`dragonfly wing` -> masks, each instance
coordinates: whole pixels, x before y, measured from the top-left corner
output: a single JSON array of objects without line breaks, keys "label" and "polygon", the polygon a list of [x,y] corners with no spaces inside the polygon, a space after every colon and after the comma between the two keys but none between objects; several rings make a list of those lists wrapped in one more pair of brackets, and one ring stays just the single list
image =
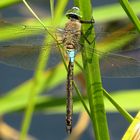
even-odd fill
[{"label": "dragonfly wing", "polygon": [[[133,41],[135,42],[139,36],[139,35],[131,25],[130,26],[122,28],[121,28],[118,30],[113,31],[110,32],[106,30],[103,29],[105,28],[100,28],[100,27],[95,29],[97,34],[96,37],[97,41],[96,48],[99,50],[104,51],[102,52],[98,51],[93,48],[89,48],[89,54],[95,52],[99,55],[100,58],[102,58],[100,62],[101,66],[101,72],[104,77],[139,77],[140,75],[140,58],[136,57],[136,53],[133,51],[130,51],[131,56],[127,53],[122,53],[122,55],[118,54],[108,53],[110,51],[114,51],[114,49],[117,53],[118,49],[120,52],[122,49],[123,48],[127,50],[132,49],[138,48],[137,45],[132,43]],[[140,51],[137,51],[137,56],[139,56],[140,52]],[[132,52],[133,52],[133,56],[132,53]],[[125,55],[127,56],[122,56]],[[99,40],[99,44],[98,42]]]},{"label": "dragonfly wing", "polygon": [[2,41],[10,39],[15,39],[21,37],[29,36],[34,35],[47,35],[54,36],[53,38],[55,39],[56,36],[62,36],[62,35],[64,32],[64,30],[60,28],[55,28],[50,26],[46,26],[46,28],[45,28],[41,26],[29,26],[17,24],[14,24],[6,22],[1,22],[0,20],[0,41]]},{"label": "dragonfly wing", "polygon": [[[45,51],[46,58],[49,54],[49,62],[47,64],[47,68],[54,67],[57,63],[61,61],[61,58],[59,53],[58,50],[56,52],[56,46],[51,47],[51,51],[49,52],[48,53],[48,48],[47,49],[42,46],[36,47],[38,46],[32,46],[34,47],[28,46],[23,46],[19,45],[21,46],[13,46],[0,48],[0,63],[2,63],[13,66],[21,68],[30,70],[34,70],[37,64],[39,56],[41,49],[43,50],[41,51]],[[45,46],[47,47],[49,46]]]},{"label": "dragonfly wing", "polygon": [[9,46],[11,47],[6,47],[0,48],[0,62],[3,63],[14,66],[26,69],[34,69],[37,61],[37,59],[39,55],[39,48],[35,47],[31,47],[33,48],[26,46]]},{"label": "dragonfly wing", "polygon": [[102,58],[100,62],[101,70],[102,75],[105,77],[114,77],[118,78],[116,77],[125,78],[136,77],[140,77],[140,61],[131,57],[132,56],[127,56],[116,54],[106,53],[108,54],[105,54]]},{"label": "dragonfly wing", "polygon": [[[33,27],[21,25],[17,25],[6,23],[0,23],[0,62],[5,63],[9,65],[14,65],[12,66],[20,67],[26,69],[34,69],[36,65],[39,54],[41,49],[46,52],[46,57],[49,53],[50,48],[51,46],[52,53],[55,54],[52,62],[55,63],[55,62],[56,53],[58,57],[58,53],[56,45],[57,38],[55,38],[56,36],[52,33],[54,36],[55,40],[54,41],[53,39],[54,43],[52,43],[52,41],[48,43],[46,37],[49,37],[48,33],[44,28],[35,26]],[[57,32],[57,34],[61,32],[62,34],[63,30],[57,29],[56,34]],[[62,42],[61,39],[57,42],[61,43]],[[53,30],[55,29],[51,28],[51,32]]]},{"label": "dragonfly wing", "polygon": [[37,38],[32,36],[32,37],[18,39],[14,40],[10,40],[2,42],[0,42],[0,62],[3,63],[14,66],[22,68],[31,70],[35,69],[35,68],[41,49],[43,52],[44,50],[47,57],[50,53],[51,59],[51,64],[49,61],[49,66],[47,67],[52,67],[58,60],[59,57],[58,48],[56,44],[57,43],[45,43],[45,40]]}]

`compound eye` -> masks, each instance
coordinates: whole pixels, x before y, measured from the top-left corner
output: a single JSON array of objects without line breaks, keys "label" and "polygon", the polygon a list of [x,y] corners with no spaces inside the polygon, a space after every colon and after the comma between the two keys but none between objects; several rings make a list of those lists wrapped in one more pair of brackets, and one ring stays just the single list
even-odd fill
[{"label": "compound eye", "polygon": [[66,16],[69,18],[77,19],[78,21],[79,17],[76,15],[74,14],[70,14]]},{"label": "compound eye", "polygon": [[81,15],[80,10],[78,7],[73,7],[73,8],[69,10],[66,12],[66,16],[69,18],[78,19],[80,20],[81,19]]}]

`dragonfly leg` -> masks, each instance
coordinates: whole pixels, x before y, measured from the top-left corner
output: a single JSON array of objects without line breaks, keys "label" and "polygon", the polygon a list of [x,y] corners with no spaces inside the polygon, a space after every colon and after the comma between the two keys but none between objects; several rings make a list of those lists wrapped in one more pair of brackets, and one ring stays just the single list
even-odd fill
[{"label": "dragonfly leg", "polygon": [[91,20],[80,20],[81,23],[84,24],[82,23],[87,24],[91,24],[91,25],[86,32],[86,33],[81,32],[81,34],[82,34],[84,38],[87,42],[89,45],[93,43],[95,40],[94,38],[92,42],[91,42],[87,39],[89,34],[91,34],[93,27],[93,26],[95,22],[96,21],[92,18]]},{"label": "dragonfly leg", "polygon": [[90,42],[88,39],[88,35],[91,34],[95,21],[93,18],[90,20],[80,20],[81,23],[84,24],[82,23],[87,24],[91,24],[91,26],[87,29],[86,33],[81,32],[81,33],[83,37],[87,42],[89,45],[93,43],[94,41],[95,43],[95,38]]},{"label": "dragonfly leg", "polygon": [[[88,40],[88,36],[91,34],[93,30],[92,31],[93,27],[93,24],[91,24],[91,25],[84,34],[82,31],[81,34],[83,38],[83,40],[84,38],[89,45],[90,45],[94,44],[95,46],[95,39],[97,37],[94,37],[94,39],[91,41]],[[93,53],[91,53],[92,55],[86,60],[91,61],[92,61],[93,55]],[[81,45],[82,47],[82,44]]]},{"label": "dragonfly leg", "polygon": [[95,38],[91,41],[88,40],[88,35],[91,34],[93,26],[93,24],[91,24],[91,26],[87,29],[86,33],[81,32],[81,34],[85,40],[86,40],[89,45],[93,44],[95,42]]},{"label": "dragonfly leg", "polygon": [[95,23],[95,20],[93,18],[93,16],[91,20],[80,20],[81,23],[84,24],[82,23],[87,24],[91,24]]}]

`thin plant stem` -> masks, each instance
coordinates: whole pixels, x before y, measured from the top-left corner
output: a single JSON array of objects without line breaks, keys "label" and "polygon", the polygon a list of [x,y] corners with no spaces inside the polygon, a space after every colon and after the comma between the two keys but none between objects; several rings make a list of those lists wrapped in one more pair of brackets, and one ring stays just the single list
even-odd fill
[{"label": "thin plant stem", "polygon": [[[46,63],[48,60],[50,49],[48,49],[49,48],[51,47],[48,47],[47,49],[47,54],[45,50],[45,48],[41,49],[40,56],[39,54],[38,62],[34,75],[34,79],[33,84],[31,88],[31,91],[29,95],[27,108],[26,110],[24,119],[22,125],[21,131],[20,140],[25,140],[27,136],[27,132],[28,132],[31,121],[31,119],[33,114],[35,103],[36,96],[39,94],[38,88],[39,89],[41,81],[41,77],[40,79],[42,73],[43,73],[45,69]],[[47,44],[47,41],[52,39],[53,38],[56,42],[58,45],[57,39],[55,39],[55,38],[47,29],[44,24],[32,9],[25,0],[23,0],[24,3],[29,10],[33,15],[40,23],[44,28],[49,35],[50,35],[49,38],[46,39],[44,43]],[[61,12],[64,8],[61,7]],[[63,6],[65,6],[64,4]]]},{"label": "thin plant stem", "polygon": [[[82,40],[84,43],[84,48],[82,53],[83,63],[84,68],[85,72],[86,83],[88,99],[90,108],[91,119],[93,128],[95,135],[95,139],[98,140],[109,140],[109,135],[107,123],[105,110],[103,98],[102,84],[101,79],[99,65],[99,59],[97,54],[93,52],[93,53],[92,57],[88,52],[89,47],[95,47],[95,43],[91,44],[88,44],[87,41],[86,41],[82,39]],[[79,7],[80,7],[83,19],[81,20],[91,20],[92,18],[92,8],[90,0],[83,0],[79,1]],[[87,38],[91,43],[94,39],[95,35],[93,28],[92,31],[88,36]],[[83,33],[86,34],[86,32],[89,28],[92,25],[84,24],[82,26]]]},{"label": "thin plant stem", "polygon": [[128,16],[135,26],[140,33],[140,21],[136,14],[134,13],[133,9],[130,4],[128,0],[119,0],[120,3],[122,7]]},{"label": "thin plant stem", "polygon": [[108,93],[105,89],[103,89],[103,93],[106,98],[113,104],[120,113],[121,114],[122,114],[127,121],[131,123],[134,119],[129,113],[116,102]]}]

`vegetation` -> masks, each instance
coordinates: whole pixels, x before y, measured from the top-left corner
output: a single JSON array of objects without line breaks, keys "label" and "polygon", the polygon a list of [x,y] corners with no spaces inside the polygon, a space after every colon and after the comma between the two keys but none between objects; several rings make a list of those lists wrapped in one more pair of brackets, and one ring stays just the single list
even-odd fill
[{"label": "vegetation", "polygon": [[[90,55],[88,48],[92,48],[93,46],[97,50],[106,52],[121,49],[127,44],[134,40],[134,38],[132,38],[127,34],[123,34],[120,36],[108,36],[111,38],[105,37],[97,43],[89,44],[85,41],[83,41],[84,47],[82,54],[77,54],[76,58],[80,66],[83,65],[83,71],[77,66],[75,67],[74,72],[75,75],[83,73],[85,79],[83,80],[85,83],[82,92],[74,81],[74,85],[77,96],[74,96],[74,113],[78,113],[81,112],[82,103],[84,107],[82,111],[86,110],[91,120],[93,128],[93,132],[96,140],[110,140],[109,136],[107,123],[106,116],[106,112],[114,112],[119,111],[124,117],[127,121],[131,123],[133,121],[133,117],[125,110],[132,111],[137,111],[140,107],[139,101],[140,97],[139,90],[130,90],[118,91],[113,93],[109,93],[103,88],[101,80],[99,61],[99,57],[95,52],[93,55],[92,62],[87,60]],[[46,65],[49,59],[50,47],[44,45],[44,46],[40,53],[37,63],[33,78],[29,80],[8,92],[0,99],[0,110],[1,116],[10,112],[20,111],[26,108],[25,117],[22,124],[20,140],[24,140],[30,127],[32,116],[34,111],[40,111],[48,114],[65,113],[65,97],[58,98],[54,96],[43,96],[40,94],[44,91],[50,91],[56,87],[61,84],[66,80],[67,70],[67,61],[64,60],[63,53],[62,56],[62,62],[55,67],[50,69],[46,70]],[[79,2],[75,0],[73,5],[80,7],[82,15],[83,20],[91,20],[93,15],[95,22],[104,22],[108,23],[114,20],[122,19],[126,17],[130,19],[136,28],[139,33],[140,29],[140,24],[138,19],[136,15],[140,12],[139,10],[138,1],[134,2],[130,5],[126,0],[120,0],[120,5],[118,4],[96,8],[92,7],[90,0],[82,0]],[[39,23],[37,19],[32,20],[30,19],[23,22],[22,24],[29,25],[37,26],[42,23],[42,28],[50,25],[59,26],[63,27],[67,20],[64,16],[64,11],[68,1],[66,0],[61,1],[57,1],[55,8],[53,0],[50,3],[52,17],[42,19]],[[6,41],[10,39],[25,37],[39,33],[41,29],[32,32],[28,26],[26,27],[30,32],[24,32],[24,26],[23,29],[23,34],[15,33],[14,32],[21,28],[18,24],[11,25],[4,28],[0,25],[0,35],[1,41]],[[16,3],[24,3],[27,1],[17,0],[5,0],[5,2],[0,2],[0,8],[3,8],[11,6]],[[97,34],[93,28],[91,33],[88,37],[88,40],[92,42]],[[48,44],[53,40],[52,36],[48,34],[48,35],[44,40],[44,44]],[[85,24],[81,26],[85,34],[90,25],[85,25]],[[87,97],[82,97],[84,89],[86,91]],[[79,137],[74,135],[74,131],[68,139],[73,139],[72,136]],[[125,15],[121,7],[121,5],[126,13]],[[59,25],[60,21],[63,21],[61,25]],[[63,75],[59,74],[60,70]],[[133,9],[136,9],[134,14]],[[130,28],[132,32],[134,30]],[[60,48],[60,54],[61,52],[61,46]],[[16,29],[15,31],[12,29]],[[131,104],[129,103],[131,100]],[[109,12],[114,11],[116,12]]]}]

